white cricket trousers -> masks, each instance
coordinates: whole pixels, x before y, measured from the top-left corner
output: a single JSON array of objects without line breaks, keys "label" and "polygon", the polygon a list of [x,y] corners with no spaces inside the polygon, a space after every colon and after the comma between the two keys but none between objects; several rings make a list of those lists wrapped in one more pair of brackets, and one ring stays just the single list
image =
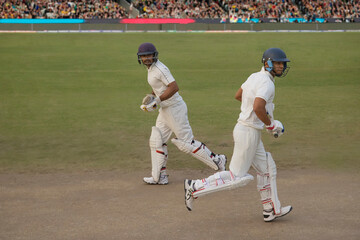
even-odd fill
[{"label": "white cricket trousers", "polygon": [[159,114],[156,121],[156,125],[160,130],[164,143],[168,141],[172,133],[174,133],[178,139],[190,143],[194,138],[192,130],[188,120],[188,112],[186,103],[184,101],[180,101],[173,105],[159,109]]},{"label": "white cricket trousers", "polygon": [[249,170],[252,165],[258,173],[267,173],[267,162],[266,153],[261,138],[261,130],[246,126],[240,123],[237,123],[234,128],[233,132],[234,144],[234,148],[233,153],[229,167],[229,170],[237,177],[241,177],[245,175]]}]

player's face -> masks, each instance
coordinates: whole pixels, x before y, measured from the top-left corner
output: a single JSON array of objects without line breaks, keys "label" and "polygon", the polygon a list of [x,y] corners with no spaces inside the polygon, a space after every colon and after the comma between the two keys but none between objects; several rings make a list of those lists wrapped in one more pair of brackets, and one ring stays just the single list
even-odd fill
[{"label": "player's face", "polygon": [[154,61],[153,56],[154,58],[153,54],[147,54],[149,55],[144,55],[140,56],[141,59],[144,65],[150,66],[153,62]]},{"label": "player's face", "polygon": [[274,61],[273,64],[273,71],[277,74],[275,75],[280,76],[283,72],[284,66],[284,62],[278,62]]}]

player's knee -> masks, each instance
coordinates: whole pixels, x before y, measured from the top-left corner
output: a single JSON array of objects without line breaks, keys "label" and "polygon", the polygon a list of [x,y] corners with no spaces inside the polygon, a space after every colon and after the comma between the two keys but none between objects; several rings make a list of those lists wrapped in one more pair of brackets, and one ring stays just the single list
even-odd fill
[{"label": "player's knee", "polygon": [[149,140],[149,144],[150,148],[158,148],[162,147],[163,143],[164,143],[163,140],[162,135],[160,129],[154,126],[153,125],[151,135]]},{"label": "player's knee", "polygon": [[276,176],[277,172],[276,164],[272,157],[271,153],[270,152],[266,152],[267,157],[268,171],[271,176]]},{"label": "player's knee", "polygon": [[172,143],[181,151],[185,152],[186,153],[190,153],[192,150],[191,142],[187,142],[177,138],[173,138],[172,140],[171,138]]}]

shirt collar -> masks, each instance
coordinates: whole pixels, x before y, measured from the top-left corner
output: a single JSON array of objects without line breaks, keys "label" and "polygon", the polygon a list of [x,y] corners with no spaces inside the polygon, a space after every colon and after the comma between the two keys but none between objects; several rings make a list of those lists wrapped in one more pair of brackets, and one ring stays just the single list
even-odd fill
[{"label": "shirt collar", "polygon": [[275,80],[273,76],[272,76],[270,72],[266,71],[264,67],[262,67],[261,70],[261,72],[265,72],[270,78],[272,82],[273,81],[275,84]]}]

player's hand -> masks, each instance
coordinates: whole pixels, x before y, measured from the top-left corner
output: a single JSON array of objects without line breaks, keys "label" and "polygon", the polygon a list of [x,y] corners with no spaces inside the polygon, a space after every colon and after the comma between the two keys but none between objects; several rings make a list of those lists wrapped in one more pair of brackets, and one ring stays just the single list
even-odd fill
[{"label": "player's hand", "polygon": [[145,94],[147,95],[143,98],[142,103],[143,105],[147,105],[148,104],[154,100],[156,96],[153,94]]},{"label": "player's hand", "polygon": [[280,121],[276,120],[272,121],[270,125],[266,126],[267,131],[271,134],[276,138],[280,136],[284,133],[284,126]]},{"label": "player's hand", "polygon": [[151,112],[156,110],[160,107],[160,103],[161,101],[159,97],[154,98],[149,104],[143,104],[139,107],[144,111],[147,112]]}]

